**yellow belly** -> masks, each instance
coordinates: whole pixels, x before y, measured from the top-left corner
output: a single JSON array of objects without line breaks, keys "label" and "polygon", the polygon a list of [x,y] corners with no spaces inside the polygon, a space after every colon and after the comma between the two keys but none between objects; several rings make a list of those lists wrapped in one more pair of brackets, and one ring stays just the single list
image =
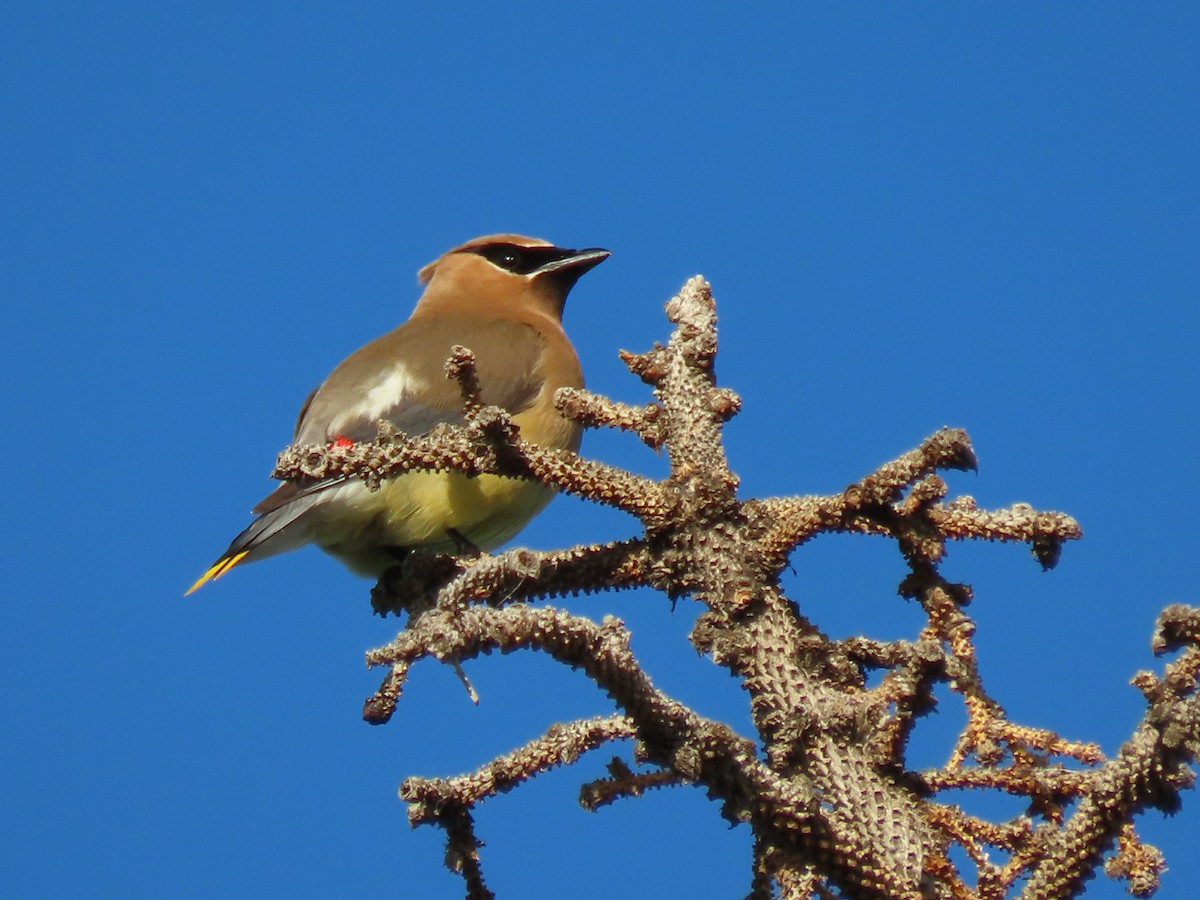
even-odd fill
[{"label": "yellow belly", "polygon": [[313,541],[358,573],[377,576],[398,562],[393,548],[421,549],[436,552],[455,552],[462,549],[449,532],[452,528],[481,550],[491,550],[513,537],[552,498],[553,491],[535,482],[486,475],[473,478],[450,472],[406,474],[384,482],[378,491],[371,492],[359,481],[338,488],[338,498],[321,506],[319,520],[311,523]]}]

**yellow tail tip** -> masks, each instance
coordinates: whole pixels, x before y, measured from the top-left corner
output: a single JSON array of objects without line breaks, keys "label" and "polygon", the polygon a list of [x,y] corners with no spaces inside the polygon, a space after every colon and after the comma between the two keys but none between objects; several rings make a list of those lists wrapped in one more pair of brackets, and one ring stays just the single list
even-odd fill
[{"label": "yellow tail tip", "polygon": [[188,596],[210,581],[215,580],[242,561],[249,551],[242,551],[230,556],[224,556],[203,573],[197,581],[185,592],[184,597]]}]

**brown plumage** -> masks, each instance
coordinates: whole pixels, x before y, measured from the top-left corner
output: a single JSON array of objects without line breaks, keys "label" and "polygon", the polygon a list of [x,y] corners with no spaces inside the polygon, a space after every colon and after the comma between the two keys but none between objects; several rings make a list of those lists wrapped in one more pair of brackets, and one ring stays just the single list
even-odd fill
[{"label": "brown plumage", "polygon": [[[303,445],[374,439],[381,418],[409,435],[423,434],[439,423],[463,421],[460,387],[444,375],[444,364],[455,344],[469,348],[475,355],[483,402],[508,409],[524,438],[541,446],[576,449],[581,435],[578,426],[558,415],[553,403],[556,389],[584,385],[578,359],[560,324],[564,302],[576,279],[610,255],[603,249],[569,250],[513,233],[479,237],[453,249],[420,270],[419,281],[428,285],[407,323],[360,348],[338,366],[305,403],[296,425],[294,443]],[[457,473],[409,473],[387,481],[374,493],[357,480],[334,479],[315,485],[286,482],[253,508],[257,517],[189,590],[188,594],[237,565],[314,542],[361,574],[380,575],[409,547],[448,552],[462,549],[463,539],[484,551],[512,538],[550,499],[550,490],[536,483],[490,476],[469,479]]]}]

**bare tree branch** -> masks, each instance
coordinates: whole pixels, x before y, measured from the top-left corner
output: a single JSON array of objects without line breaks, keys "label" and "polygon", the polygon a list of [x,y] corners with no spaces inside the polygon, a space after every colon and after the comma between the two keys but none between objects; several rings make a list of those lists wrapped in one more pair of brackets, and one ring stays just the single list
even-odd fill
[{"label": "bare tree branch", "polygon": [[[1083,532],[1073,517],[1020,504],[983,511],[969,495],[951,498],[943,473],[977,468],[967,433],[947,427],[835,494],[743,499],[724,452],[722,428],[741,406],[737,395],[715,383],[716,317],[708,283],[694,277],[666,307],[674,329],[667,344],[621,358],[653,390],[654,400],[636,407],[583,391],[560,391],[559,411],[586,426],[625,429],[668,456],[670,474],[659,482],[601,463],[527,444],[505,411],[482,405],[472,354],[456,347],[446,370],[462,389],[466,425],[411,438],[383,428],[377,441],[361,445],[296,448],[281,454],[276,475],[287,478],[358,477],[371,486],[402,472],[446,469],[529,479],[631,513],[636,531],[621,540],[548,552],[520,550],[470,560],[412,554],[371,593],[375,611],[408,616],[396,640],[367,654],[386,676],[363,710],[368,721],[385,723],[397,706],[410,668],[428,657],[453,665],[483,653],[534,650],[583,673],[612,699],[614,715],[559,725],[471,773],[450,778],[408,779],[402,789],[413,824],[438,822],[448,832],[448,864],[463,875],[469,897],[487,897],[470,809],[540,773],[614,741],[633,740],[635,768],[616,757],[606,778],[584,785],[580,799],[590,810],[655,789],[692,785],[721,800],[723,816],[755,834],[748,897],[1002,898],[1023,881],[1022,898],[1074,897],[1102,867],[1141,897],[1154,892],[1164,865],[1158,850],[1140,842],[1132,823],[1145,808],[1175,809],[1200,751],[1200,608],[1173,605],[1162,613],[1153,646],[1156,653],[1179,652],[1160,677],[1142,672],[1134,682],[1147,699],[1147,712],[1116,756],[1107,761],[1096,745],[1012,720],[986,687],[975,648],[975,623],[966,612],[973,590],[940,574],[947,540],[1023,542],[1046,568]],[[781,577],[791,555],[815,536],[834,531],[893,539],[909,568],[898,592],[920,604],[926,622],[911,640],[830,639],[782,592]],[[598,621],[545,604],[546,599],[631,587],[652,587],[672,600],[689,596],[703,606],[690,637],[694,647],[736,676],[751,698],[752,738],[699,714],[655,687],[629,647],[629,633],[617,619]],[[908,762],[908,742],[915,723],[932,711],[937,688],[948,687],[968,716],[942,767],[918,772]],[[999,792],[1027,799],[1027,810],[1007,821],[987,821],[946,799],[946,792]]]}]

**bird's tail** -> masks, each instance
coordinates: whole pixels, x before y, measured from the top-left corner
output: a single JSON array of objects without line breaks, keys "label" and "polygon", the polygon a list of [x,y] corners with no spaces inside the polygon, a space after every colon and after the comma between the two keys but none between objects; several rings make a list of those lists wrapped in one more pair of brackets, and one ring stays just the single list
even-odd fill
[{"label": "bird's tail", "polygon": [[259,560],[301,546],[306,540],[306,528],[296,523],[304,514],[329,496],[320,490],[345,480],[340,478],[321,483],[318,487],[296,492],[272,509],[266,500],[257,507],[256,511],[268,508],[235,538],[227,549],[197,580],[186,592],[186,597],[207,583],[218,578],[242,562]]},{"label": "bird's tail", "polygon": [[242,561],[250,550],[241,550],[236,552],[228,551],[224,554],[198,578],[186,592],[184,596],[188,596],[210,581],[217,579]]}]

